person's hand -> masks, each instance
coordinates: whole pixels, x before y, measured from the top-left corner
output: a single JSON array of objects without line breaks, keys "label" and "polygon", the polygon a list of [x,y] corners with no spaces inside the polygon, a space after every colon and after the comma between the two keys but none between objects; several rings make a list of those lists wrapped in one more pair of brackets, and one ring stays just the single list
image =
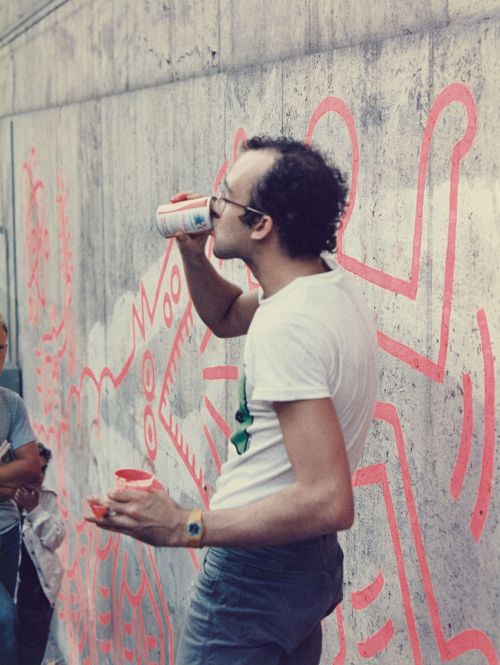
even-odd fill
[{"label": "person's hand", "polygon": [[117,491],[109,491],[107,498],[99,497],[93,497],[89,500],[94,504],[106,506],[109,511],[103,516],[85,515],[84,519],[104,529],[125,534],[149,544],[157,546],[182,546],[186,544],[184,529],[188,513],[177,505],[165,491],[157,490],[143,491],[135,490]]},{"label": "person's hand", "polygon": [[[192,234],[188,234],[179,232],[175,236],[179,249],[182,255],[187,258],[194,258],[205,255],[205,248],[206,242],[211,232]],[[179,192],[170,199],[171,203],[175,203],[187,200],[190,200],[202,197],[204,195],[188,191],[188,192]]]},{"label": "person's hand", "polygon": [[39,496],[37,490],[32,490],[27,487],[21,487],[17,489],[14,498],[19,507],[24,509],[28,513],[32,511],[39,503]]}]

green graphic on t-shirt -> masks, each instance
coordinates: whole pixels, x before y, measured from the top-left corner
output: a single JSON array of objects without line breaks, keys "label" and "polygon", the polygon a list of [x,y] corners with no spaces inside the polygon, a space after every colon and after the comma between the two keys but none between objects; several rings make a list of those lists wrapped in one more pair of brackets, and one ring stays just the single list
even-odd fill
[{"label": "green graphic on t-shirt", "polygon": [[235,445],[237,452],[241,455],[248,449],[251,435],[248,434],[247,430],[253,422],[253,417],[250,413],[248,408],[246,392],[246,377],[244,372],[239,381],[239,401],[240,405],[238,410],[235,415],[237,423],[236,428],[230,440]]}]

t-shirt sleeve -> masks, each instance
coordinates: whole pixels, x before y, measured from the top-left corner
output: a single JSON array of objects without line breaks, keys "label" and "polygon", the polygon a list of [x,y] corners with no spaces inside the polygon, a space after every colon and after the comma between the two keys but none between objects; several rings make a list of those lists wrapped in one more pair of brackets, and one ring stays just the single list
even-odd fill
[{"label": "t-shirt sleeve", "polygon": [[36,437],[31,427],[26,409],[23,401],[19,396],[14,393],[11,402],[11,423],[9,435],[9,440],[11,443],[13,449],[18,448],[25,444],[36,440]]},{"label": "t-shirt sleeve", "polygon": [[292,315],[279,322],[272,325],[254,342],[252,351],[253,361],[252,399],[270,401],[290,401],[302,399],[316,399],[329,397],[331,393],[330,382],[333,369],[333,337],[322,324],[304,317]]}]

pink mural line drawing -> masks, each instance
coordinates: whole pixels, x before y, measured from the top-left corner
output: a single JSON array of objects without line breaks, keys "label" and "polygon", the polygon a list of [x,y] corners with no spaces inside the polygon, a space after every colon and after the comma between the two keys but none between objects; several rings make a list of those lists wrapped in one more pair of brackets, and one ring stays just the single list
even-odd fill
[{"label": "pink mural line drawing", "polygon": [[208,367],[203,369],[203,378],[207,380],[213,380],[236,381],[238,380],[239,373],[239,369],[237,366],[229,365],[219,365],[221,366]]},{"label": "pink mural line drawing", "polygon": [[[166,637],[162,623],[162,614],[154,597],[153,588],[147,574],[145,574],[145,567],[143,559],[143,550],[145,546],[137,542],[138,565],[143,574],[138,582],[136,590],[132,590],[127,578],[128,553],[125,549],[122,569],[118,604],[119,608],[125,596],[129,607],[133,612],[133,624],[136,637],[135,642],[139,645],[142,641],[142,653],[147,653],[145,662],[153,665],[149,658],[148,652],[151,647],[153,636],[146,634],[143,618],[144,599],[148,599],[149,608],[155,619],[158,628],[159,636],[153,641],[160,644],[160,662],[165,664],[166,649],[165,645]],[[170,641],[169,662],[173,663],[173,633],[168,608],[165,601],[161,583],[156,590],[160,595],[160,600],[166,622],[168,636]],[[121,651],[127,660],[132,660],[128,657],[134,650],[126,649],[122,644],[118,644],[118,655]],[[120,623],[115,623],[114,629],[117,636],[123,637]],[[125,634],[131,634],[130,623],[125,621]],[[152,564],[151,553],[147,548],[148,562]],[[136,660],[134,651],[135,662],[141,662],[142,658],[141,653]],[[124,616],[120,611],[118,616]],[[156,568],[155,564],[152,569]]]},{"label": "pink mural line drawing", "polygon": [[[465,630],[447,639],[444,634],[439,606],[434,591],[432,577],[428,564],[415,500],[413,494],[409,468],[401,423],[396,407],[389,403],[378,402],[375,411],[375,417],[388,423],[393,431],[403,483],[403,489],[419,566],[422,578],[422,582],[432,624],[441,659],[446,662],[475,649],[481,652],[489,665],[498,665],[499,661],[494,645],[489,637],[482,631],[475,629]],[[384,496],[384,501],[391,501],[389,494]],[[404,593],[409,598],[409,588],[405,588]],[[367,473],[364,468],[359,474]]]},{"label": "pink mural line drawing", "polygon": [[[110,612],[99,612],[94,619],[84,612],[84,605],[76,599],[84,599],[86,595],[83,580],[91,576],[89,550],[92,542],[93,530],[88,530],[84,522],[77,522],[69,506],[61,467],[61,481],[63,485],[61,506],[66,519],[71,521],[76,539],[72,557],[66,546],[65,558],[69,572],[64,585],[77,583],[78,594],[59,594],[63,605],[69,597],[73,606],[67,606],[61,613],[61,619],[67,621],[69,643],[72,647],[72,661],[76,662],[79,654],[84,658],[83,662],[90,664],[99,662],[98,652],[109,653],[113,650],[113,643],[108,639],[99,640],[95,628],[99,619],[103,626],[110,622]],[[54,386],[47,416],[53,423],[49,425],[40,424],[39,429],[43,430],[59,443],[63,434],[68,432],[70,419],[69,408],[71,397],[66,401],[67,408],[64,414],[57,407],[61,400],[61,363],[64,357],[68,358],[69,348],[67,330],[75,332],[69,316],[72,302],[71,280],[72,268],[69,247],[70,236],[67,228],[69,221],[64,209],[66,201],[65,192],[60,192],[56,200],[59,212],[58,219],[61,229],[59,234],[61,267],[62,274],[65,278],[64,309],[61,319],[56,322],[57,309],[45,303],[51,324],[49,332],[42,333],[36,355],[42,364],[43,376],[47,377],[45,384]],[[162,284],[162,276],[159,281],[153,308],[150,307],[146,292],[141,282],[142,315],[133,309],[133,349],[119,374],[115,375],[106,367],[98,380],[90,368],[85,368],[81,375],[80,390],[76,389],[74,393],[80,410],[80,392],[85,376],[91,377],[99,395],[105,378],[111,378],[116,389],[127,374],[135,355],[136,341],[136,322],[144,338],[145,332],[145,321],[147,314],[152,322]],[[146,396],[154,397],[154,385],[151,392],[154,370],[154,366],[151,355],[146,353],[143,360],[143,380]],[[142,643],[143,648],[150,648],[157,638],[144,632],[144,623],[141,619],[136,639],[137,644]],[[117,539],[115,548],[105,547],[101,554],[106,559],[115,551],[111,578],[114,586],[117,570],[117,549],[121,541]],[[180,281],[173,273],[171,282],[173,300],[178,300]],[[66,332],[66,336],[56,351],[47,352],[46,348]],[[89,532],[90,544],[80,546],[80,535]],[[97,593],[110,594],[102,585],[98,591],[93,584],[94,598]],[[163,601],[163,611],[168,622],[168,608]],[[90,650],[90,657],[83,657],[86,644]],[[83,579],[80,561],[85,561],[85,571]],[[192,556],[195,568],[199,565],[196,558]],[[133,650],[126,650],[123,654],[130,656]],[[113,598],[113,616],[117,609]],[[168,263],[168,256],[165,256],[164,269]],[[38,186],[42,191],[43,184],[40,179]],[[81,414],[79,409],[78,420],[80,425]],[[149,576],[143,569],[143,578]],[[94,578],[98,567],[94,566]],[[153,573],[159,578],[153,565]],[[60,180],[60,189],[64,185]],[[96,561],[100,558],[97,552]]]},{"label": "pink mural line drawing", "polygon": [[[83,609],[79,606],[77,610],[72,610],[72,600],[69,596],[68,603],[63,611],[68,627],[68,639],[70,646],[70,658],[72,662],[76,663],[78,658],[83,652],[85,643],[88,639],[87,626],[84,615]],[[76,556],[71,566],[67,567],[66,572],[67,584],[73,581],[78,592],[78,598],[84,598],[85,586],[78,564],[78,559]]]},{"label": "pink mural line drawing", "polygon": [[[358,652],[362,658],[371,658],[386,649],[394,634],[394,624],[392,620],[388,620],[382,628],[365,641],[357,643]],[[384,577],[380,570],[374,581],[363,589],[356,592],[351,592],[351,604],[353,609],[360,610],[367,608],[380,594],[384,585]]]},{"label": "pink mural line drawing", "polygon": [[[27,250],[37,254],[36,258],[30,259],[31,265],[36,264],[36,269],[31,270],[27,283],[27,289],[30,294],[29,315],[32,322],[38,322],[42,312],[46,308],[50,324],[50,331],[41,335],[40,345],[35,348],[37,382],[34,388],[40,397],[44,414],[48,418],[61,411],[61,394],[57,388],[60,384],[61,374],[61,362],[64,355],[67,359],[67,369],[70,376],[76,371],[76,341],[74,317],[72,310],[73,289],[69,226],[69,219],[66,213],[67,197],[63,178],[60,174],[57,179],[57,193],[55,199],[57,212],[56,223],[58,227],[59,251],[63,289],[63,305],[61,313],[55,305],[49,305],[46,300],[40,298],[35,294],[45,293],[45,286],[40,287],[40,279],[45,282],[46,264],[50,255],[49,249],[50,245],[45,215],[45,195],[41,212],[37,200],[37,192],[45,192],[44,182],[35,176],[33,171],[37,164],[36,150],[32,148],[29,159],[23,165],[22,191],[29,196],[29,204],[23,206],[25,211],[25,235],[33,235],[32,242],[26,241]],[[47,233],[46,252],[40,252],[40,236]],[[44,346],[60,344],[48,353]],[[36,302],[36,316],[32,304]],[[43,228],[43,233],[38,231]]]},{"label": "pink mural line drawing", "polygon": [[460,163],[470,149],[474,141],[477,124],[477,110],[474,98],[469,88],[462,83],[451,83],[439,94],[430,111],[421,146],[418,171],[416,211],[414,226],[412,258],[409,279],[402,279],[367,265],[348,255],[343,250],[343,238],[351,217],[356,197],[359,172],[359,148],[354,120],[345,102],[337,97],[326,97],[312,114],[305,140],[311,143],[317,123],[327,112],[337,113],[346,123],[352,146],[352,168],[350,200],[344,215],[343,224],[338,236],[338,260],[347,269],[375,285],[414,300],[417,294],[420,272],[424,198],[431,144],[435,127],[443,111],[454,102],[462,103],[466,110],[467,124],[464,134],[454,145],[451,156],[448,231],[445,265],[443,299],[437,360],[432,359],[382,332],[378,333],[379,345],[387,352],[437,382],[443,381],[447,355],[454,279],[458,189]]},{"label": "pink mural line drawing", "polygon": [[208,346],[208,344],[213,335],[212,331],[208,328],[207,328],[202,339],[202,341],[200,345],[200,353],[203,354],[206,350]]},{"label": "pink mural line drawing", "polygon": [[218,472],[220,474],[222,463],[219,456],[215,443],[206,425],[204,425],[203,430],[204,434],[212,454],[215,465]]},{"label": "pink mural line drawing", "polygon": [[[75,539],[73,544],[74,556],[70,557],[70,546],[69,537],[64,540],[61,553],[66,572],[59,598],[63,608],[59,613],[60,620],[67,623],[67,633],[70,646],[70,662],[76,664],[84,651],[85,643],[89,640],[91,625],[79,601],[86,596],[87,582],[89,578],[89,564],[88,560],[83,576],[79,566],[79,558],[86,558],[89,548],[85,545],[80,545],[80,536],[85,533],[89,533],[88,527],[83,520],[78,520],[74,514],[70,514],[69,519]],[[91,547],[93,539],[93,532],[90,532],[89,542]],[[73,582],[77,593],[71,592],[70,587]],[[72,609],[76,605],[76,609]]]},{"label": "pink mural line drawing", "polygon": [[[163,612],[163,616],[167,618],[167,625],[169,649],[169,655],[170,663],[174,664],[174,637],[173,628],[164,592],[162,583],[158,572],[158,568],[154,559],[151,547],[147,547],[147,554],[151,567],[155,581],[156,587],[158,591]],[[194,554],[190,548],[190,552],[194,557]]]},{"label": "pink mural line drawing", "polygon": [[73,294],[73,266],[71,261],[72,255],[70,244],[71,238],[69,231],[69,218],[66,212],[67,195],[63,176],[60,174],[57,179],[58,191],[55,199],[57,211],[57,217],[56,222],[59,228],[58,234],[60,266],[63,288],[63,301],[62,312],[59,312],[55,305],[50,306],[48,313],[51,322],[50,331],[42,334],[40,340],[43,345],[53,343],[64,333],[60,347],[51,354],[59,360],[67,354],[69,375],[73,375],[76,369],[76,343],[74,317],[72,312]]},{"label": "pink mural line drawing", "polygon": [[[356,470],[352,483],[355,488],[367,485],[379,485],[383,496],[389,530],[395,558],[402,601],[408,632],[411,651],[414,665],[423,665],[422,655],[411,598],[410,588],[405,568],[395,509],[391,494],[390,486],[386,467],[382,463]],[[372,640],[365,643],[358,643],[358,648],[363,649],[363,644],[367,647],[364,653],[373,655],[387,646],[385,639],[389,636],[387,627],[384,632],[373,635]],[[380,408],[378,403],[374,417],[380,417]],[[408,475],[407,481],[411,480]]]},{"label": "pink mural line drawing", "polygon": [[[158,281],[156,297],[152,308],[150,308],[146,292],[141,282],[140,286],[142,309],[142,330],[141,330],[143,339],[145,338],[145,305],[146,307],[146,312],[149,316],[150,324],[153,320],[155,315],[158,298],[162,286],[163,278],[163,274]],[[127,361],[122,369],[123,375],[119,374],[117,375],[117,379],[119,379],[114,387],[117,388],[130,369],[131,364],[135,357],[135,345],[136,323],[141,323],[141,318],[137,313],[134,305],[134,316],[137,315],[137,320],[133,317],[133,331],[134,335],[132,352],[129,357],[130,362],[127,366]],[[165,323],[168,327],[172,325],[173,321],[171,309],[172,305],[169,301],[169,297],[165,297],[163,301]],[[191,462],[189,453],[187,450],[187,454],[183,460],[188,466]],[[94,383],[98,389],[99,399],[101,390],[102,381],[94,382]],[[226,422],[222,420],[223,424],[221,428],[221,432],[229,429]],[[213,409],[212,416],[217,415],[220,419],[220,415],[213,404],[212,405]],[[179,291],[178,288],[173,288],[172,296],[175,298]],[[50,427],[51,431],[55,433],[58,431],[56,427]],[[195,483],[198,476],[193,466]],[[205,340],[206,338],[205,349],[210,337],[206,335]],[[172,283],[176,279],[174,274],[172,271]],[[58,385],[60,382],[60,373],[55,377],[58,378]],[[169,248],[167,248],[167,253],[171,248],[173,243],[170,243]],[[110,377],[115,376],[109,369]],[[67,410],[68,423],[69,421],[69,408]],[[100,421],[100,405],[99,407],[98,413]],[[243,129],[242,131],[241,129],[240,136],[244,135]],[[79,410],[80,408],[80,400],[78,395]],[[340,608],[337,617],[341,616]],[[169,311],[165,311],[167,307],[171,307]],[[64,347],[63,356],[66,352],[66,348]],[[217,417],[212,418],[217,422]],[[82,385],[82,381],[80,381],[80,389]],[[226,169],[229,163],[226,159],[227,164]],[[178,282],[177,287],[179,287],[180,282]],[[164,263],[165,269],[167,265]],[[177,286],[173,283],[173,287]],[[58,432],[62,432],[61,428]],[[182,437],[180,440],[182,445]],[[90,371],[90,368],[85,368]],[[233,149],[233,156],[235,153]],[[141,329],[140,324],[138,328]],[[220,171],[222,173],[222,167]],[[102,378],[105,375],[101,375]],[[235,144],[237,143],[235,139]],[[338,621],[340,626],[339,619]],[[194,462],[194,455],[193,460]]]},{"label": "pink mural line drawing", "polygon": [[153,410],[150,404],[147,404],[144,410],[143,427],[143,435],[147,454],[150,460],[154,462],[157,456],[158,444],[156,425],[156,422]]},{"label": "pink mural line drawing", "polygon": [[229,168],[230,164],[229,160],[226,158],[219,169],[216,175],[214,183],[214,192],[218,192],[221,186],[223,180]]},{"label": "pink mural line drawing", "polygon": [[192,302],[190,299],[182,316],[177,330],[174,337],[170,354],[164,376],[160,400],[164,400],[170,393],[170,389],[173,384],[177,361],[181,354],[181,347],[187,339],[190,328],[194,325],[192,309]]},{"label": "pink mural line drawing", "polygon": [[339,637],[339,650],[331,664],[334,665],[345,665],[347,653],[347,647],[345,630],[343,617],[342,606],[340,603],[335,609],[335,614]]},{"label": "pink mural line drawing", "polygon": [[[492,499],[496,432],[495,407],[495,383],[494,360],[487,319],[484,310],[479,310],[477,314],[477,320],[481,338],[481,348],[483,359],[484,387],[484,416],[483,449],[480,476],[475,505],[469,526],[473,538],[477,543],[483,531]],[[460,497],[470,458],[474,423],[472,395],[472,383],[470,374],[463,374],[463,415],[460,442],[457,457],[450,484],[450,493],[456,502]]]},{"label": "pink mural line drawing", "polygon": [[363,642],[358,642],[357,645],[358,652],[362,658],[372,658],[386,649],[394,634],[394,624],[392,620],[388,620],[383,627],[369,638]]},{"label": "pink mural line drawing", "polygon": [[465,373],[462,380],[463,388],[463,410],[462,425],[458,452],[450,483],[450,493],[456,502],[459,498],[462,491],[466,473],[470,458],[474,423],[472,392],[472,383],[470,373]]},{"label": "pink mural line drawing", "polygon": [[[37,168],[37,160],[36,151],[32,148],[29,158],[22,166],[22,194],[26,255],[29,261],[27,282],[28,294],[28,309],[30,322],[38,323],[41,312],[46,307],[46,265],[50,252],[50,240],[46,222],[46,200],[45,187],[43,181],[35,177],[34,172]],[[26,176],[28,180],[28,194],[26,197]],[[27,207],[24,203],[28,200]]]},{"label": "pink mural line drawing", "polygon": [[482,308],[477,314],[477,318],[481,339],[481,348],[483,356],[484,376],[484,421],[483,450],[480,477],[476,501],[469,526],[473,537],[476,543],[482,534],[492,499],[496,437],[495,400],[495,383],[494,358],[486,315]]},{"label": "pink mural line drawing", "polygon": [[204,402],[208,412],[212,418],[223,434],[226,439],[230,437],[232,433],[232,431],[225,419],[223,418],[210,400],[205,395]]},{"label": "pink mural line drawing", "polygon": [[168,435],[179,457],[184,464],[195,484],[204,505],[208,508],[210,493],[210,488],[209,484],[204,482],[204,473],[203,469],[196,470],[196,455],[192,453],[189,444],[185,442],[184,437],[180,429],[179,424],[174,421],[171,411],[167,415],[166,411],[167,407],[167,403],[164,399],[160,404],[158,415],[164,429]]},{"label": "pink mural line drawing", "polygon": [[384,578],[382,573],[380,570],[374,581],[370,583],[367,587],[358,591],[354,591],[351,593],[350,600],[353,609],[358,610],[364,609],[374,602],[381,592],[384,585]]},{"label": "pink mural line drawing", "polygon": [[142,380],[142,384],[145,397],[150,402],[154,399],[155,393],[155,365],[151,351],[148,348],[143,355],[141,374]]},{"label": "pink mural line drawing", "polygon": [[[106,599],[110,599],[111,605],[110,615],[115,623],[117,615],[116,582],[115,584],[119,562],[119,555],[122,544],[122,540],[121,535],[117,534],[97,532],[95,529],[87,529],[89,539],[95,540],[95,547],[94,551],[95,555],[92,574],[92,598],[95,599],[100,596]],[[90,658],[91,665],[98,665],[99,661],[97,646],[99,644],[101,650],[106,648],[108,653],[111,652],[113,642],[116,646],[116,640],[113,635],[113,641],[100,639],[97,632],[97,625],[94,625],[94,631],[92,637],[89,636],[88,645],[91,657]],[[97,588],[97,584],[99,569],[102,562],[108,561],[111,556],[111,567],[110,584],[105,586],[102,584]],[[88,566],[91,562],[90,555],[88,558]],[[87,580],[91,577],[87,572]]]},{"label": "pink mural line drawing", "polygon": [[150,306],[148,295],[141,280],[139,288],[141,308],[140,314],[134,302],[132,306],[132,348],[122,367],[117,374],[113,373],[110,368],[104,366],[98,377],[90,367],[86,366],[81,370],[78,385],[72,384],[68,391],[65,404],[65,417],[70,412],[71,400],[76,399],[78,410],[78,424],[81,424],[81,402],[80,398],[84,383],[87,379],[95,386],[98,400],[97,416],[98,432],[100,428],[102,387],[106,379],[110,381],[115,390],[119,387],[129,372],[135,357],[136,343],[136,326],[139,330],[142,339],[145,339],[146,317],[151,325],[155,316],[164,279],[174,244],[171,240],[167,245],[152,305]]}]

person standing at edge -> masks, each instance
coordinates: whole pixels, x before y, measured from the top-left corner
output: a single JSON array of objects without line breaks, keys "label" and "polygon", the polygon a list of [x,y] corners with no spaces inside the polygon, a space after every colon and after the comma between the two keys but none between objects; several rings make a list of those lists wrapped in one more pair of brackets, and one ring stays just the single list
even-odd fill
[{"label": "person standing at edge", "polygon": [[22,525],[22,541],[19,571],[19,585],[17,593],[17,605],[19,620],[18,660],[20,665],[41,665],[44,659],[54,607],[64,572],[57,550],[65,537],[65,527],[59,511],[56,492],[44,485],[46,471],[53,452],[38,440],[37,445],[42,466],[40,479],[36,482],[22,487],[17,490],[14,498],[23,516]]},{"label": "person standing at edge", "polygon": [[[224,279],[210,263],[205,253],[205,237],[181,235],[177,237],[191,296],[201,319],[220,337],[246,336],[236,429],[230,441],[235,445],[223,467],[209,510],[182,509],[164,492],[111,492],[101,502],[110,509],[105,518],[86,517],[104,529],[121,532],[155,545],[176,547],[209,546],[191,600],[183,637],[177,653],[176,665],[318,665],[322,647],[321,622],[342,599],[343,553],[337,541],[337,531],[351,528],[355,514],[351,477],[361,458],[374,409],[378,379],[378,352],[373,321],[353,279],[335,261],[336,233],[346,203],[347,189],[341,174],[316,150],[291,139],[252,137],[226,178],[224,192],[212,200],[214,255],[220,259],[243,259],[262,287],[248,294]],[[181,193],[173,201],[193,196]]]},{"label": "person standing at edge", "polygon": [[[25,484],[36,481],[40,478],[41,466],[35,439],[23,401],[17,394],[8,389],[0,387],[0,445],[6,441],[10,444],[13,460],[0,463],[0,646],[0,665],[17,665],[17,613],[13,598],[15,593],[19,561],[20,547],[19,513],[13,498],[17,488]],[[4,315],[0,311],[0,374],[3,370],[8,346],[8,329]]]}]

